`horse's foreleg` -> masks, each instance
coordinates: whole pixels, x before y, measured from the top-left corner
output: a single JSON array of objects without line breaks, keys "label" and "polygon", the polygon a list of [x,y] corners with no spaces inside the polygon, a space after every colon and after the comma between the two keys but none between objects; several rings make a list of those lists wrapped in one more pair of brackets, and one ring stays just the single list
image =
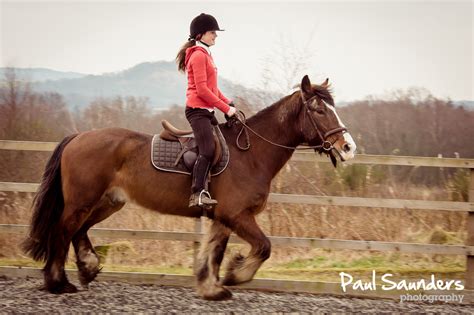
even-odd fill
[{"label": "horse's foreleg", "polygon": [[227,270],[224,278],[222,282],[223,285],[234,285],[250,281],[264,261],[270,257],[271,251],[271,243],[261,230],[255,220],[254,216],[248,215],[245,216],[233,221],[233,231],[252,246],[249,254],[246,258],[240,254],[235,255],[227,266]]},{"label": "horse's foreleg", "polygon": [[230,291],[222,287],[222,286],[219,282],[219,271],[231,231],[218,221],[214,221],[207,236],[207,240],[203,242],[199,255],[197,273],[197,291],[199,295],[205,299],[212,300],[221,300],[230,298],[232,295]]},{"label": "horse's foreleg", "polygon": [[93,247],[91,242],[86,232],[94,225],[102,221],[115,212],[121,209],[124,205],[125,201],[120,199],[114,198],[114,194],[106,193],[96,205],[93,210],[92,213],[82,227],[74,236],[72,240],[76,256],[76,264],[78,268],[78,276],[82,286],[87,287],[90,282],[94,280],[100,271],[99,262],[99,258]]}]

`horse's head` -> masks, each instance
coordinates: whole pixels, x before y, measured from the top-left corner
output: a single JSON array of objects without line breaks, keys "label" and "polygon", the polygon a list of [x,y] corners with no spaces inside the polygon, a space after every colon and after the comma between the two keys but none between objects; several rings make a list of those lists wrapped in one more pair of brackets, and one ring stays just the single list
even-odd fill
[{"label": "horse's head", "polygon": [[328,79],[320,85],[312,85],[307,75],[302,78],[300,93],[302,109],[300,112],[301,130],[304,140],[311,146],[321,146],[321,148],[314,150],[320,153],[325,153],[329,155],[334,166],[338,165],[336,157],[337,155],[342,162],[353,158],[356,150],[356,145],[352,137],[336,112],[333,99],[330,93]]}]

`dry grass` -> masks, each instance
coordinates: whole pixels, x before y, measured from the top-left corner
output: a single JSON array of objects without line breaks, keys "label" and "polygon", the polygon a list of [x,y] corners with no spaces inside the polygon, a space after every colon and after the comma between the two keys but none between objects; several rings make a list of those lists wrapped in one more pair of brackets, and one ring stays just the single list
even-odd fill
[{"label": "dry grass", "polygon": [[[461,231],[446,231],[442,226],[450,222],[443,217],[435,218],[431,215],[399,210],[347,208],[272,205],[271,211],[264,211],[258,219],[264,231],[269,235],[393,241],[460,244],[466,235]],[[462,272],[464,268],[464,257],[457,256],[409,254],[332,250],[280,247],[274,247],[270,258],[258,276],[300,279],[337,279],[339,270],[351,270],[363,272],[369,268],[380,270],[392,270],[403,273],[430,271],[437,272]],[[159,270],[170,268],[173,272],[190,273],[193,263],[193,246],[192,242],[112,239],[92,237],[93,245],[110,245],[104,264],[108,270]],[[191,232],[194,228],[194,219],[162,215],[148,210],[126,207],[95,227]],[[1,223],[27,224],[30,214],[28,208],[32,195],[17,193],[9,195],[8,206],[3,199]],[[26,258],[18,247],[23,236],[2,234],[0,238],[0,258],[19,259],[20,264],[24,264]],[[226,257],[230,257],[234,253],[248,250],[247,245],[229,244]],[[74,255],[70,252],[70,261],[74,261]]]}]

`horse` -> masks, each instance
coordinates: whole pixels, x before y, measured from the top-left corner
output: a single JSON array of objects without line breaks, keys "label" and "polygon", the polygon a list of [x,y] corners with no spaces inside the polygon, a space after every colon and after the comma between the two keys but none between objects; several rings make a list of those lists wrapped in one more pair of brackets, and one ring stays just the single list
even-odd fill
[{"label": "horse", "polygon": [[[264,261],[271,256],[271,243],[257,224],[255,216],[265,208],[272,180],[291,157],[299,145],[305,144],[316,152],[328,154],[336,167],[336,157],[342,162],[354,158],[356,145],[336,112],[328,78],[320,85],[312,84],[306,74],[302,79],[298,90],[288,95],[244,121],[240,120],[230,125],[226,123],[218,124],[228,144],[231,158],[224,172],[214,178],[210,186],[210,192],[218,201],[218,206],[206,212],[212,223],[200,250],[196,272],[196,289],[199,296],[208,300],[222,300],[231,298],[232,294],[228,287],[250,281]],[[23,250],[37,261],[44,261],[44,286],[47,291],[58,294],[77,292],[77,288],[68,281],[64,267],[71,241],[74,248],[80,283],[86,288],[100,271],[99,259],[87,234],[89,229],[120,209],[129,201],[160,213],[197,218],[203,216],[203,210],[198,208],[188,208],[191,180],[189,175],[171,173],[155,170],[150,161],[152,135],[119,128],[108,128],[83,132],[67,136],[58,144],[46,165],[41,184],[31,206],[33,211],[29,234],[23,243]],[[229,262],[224,277],[220,279],[219,272],[229,237],[232,232],[250,244],[251,249],[247,257],[237,254]],[[236,142],[242,133],[242,127],[246,130],[250,147],[246,151]]]}]

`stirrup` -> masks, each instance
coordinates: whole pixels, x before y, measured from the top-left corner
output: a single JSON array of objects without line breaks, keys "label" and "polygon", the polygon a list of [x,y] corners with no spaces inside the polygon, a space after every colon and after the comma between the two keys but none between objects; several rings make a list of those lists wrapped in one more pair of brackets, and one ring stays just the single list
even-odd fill
[{"label": "stirrup", "polygon": [[[202,207],[203,206],[216,205],[217,203],[217,201],[211,198],[210,194],[208,191],[204,190],[202,190],[199,194],[198,202],[198,206]],[[202,202],[203,196],[204,195],[209,199],[209,203],[205,204]]]},{"label": "stirrup", "polygon": [[[197,192],[192,194],[190,198],[189,207],[193,207],[198,206],[198,207],[211,209],[213,206],[217,205],[217,201],[212,199],[210,196],[209,192],[205,191],[207,190],[203,190],[199,193]],[[202,201],[205,200],[205,202]]]}]

